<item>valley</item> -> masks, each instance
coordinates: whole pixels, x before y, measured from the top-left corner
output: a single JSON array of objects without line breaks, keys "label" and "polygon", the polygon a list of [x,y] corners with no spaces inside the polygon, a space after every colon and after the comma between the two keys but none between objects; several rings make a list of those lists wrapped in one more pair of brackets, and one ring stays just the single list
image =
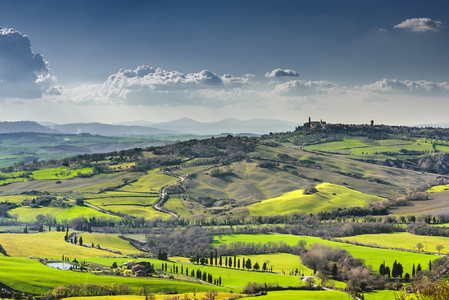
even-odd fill
[{"label": "valley", "polygon": [[[155,299],[174,299],[180,298],[229,299],[258,295],[257,299],[290,299],[297,296],[306,299],[395,299],[395,292],[412,293],[410,282],[436,282],[449,272],[449,263],[446,256],[449,249],[448,175],[449,130],[382,126],[334,126],[329,125],[325,131],[298,126],[295,131],[251,137],[227,135],[160,145],[153,144],[101,153],[70,155],[49,160],[38,160],[6,166],[0,172],[0,282],[5,286],[4,297],[11,297],[18,292],[40,299],[57,299],[109,295],[110,299],[144,299],[146,293]],[[57,270],[46,265],[54,262],[66,262],[72,265],[71,270]],[[97,289],[97,295],[88,290]]]}]

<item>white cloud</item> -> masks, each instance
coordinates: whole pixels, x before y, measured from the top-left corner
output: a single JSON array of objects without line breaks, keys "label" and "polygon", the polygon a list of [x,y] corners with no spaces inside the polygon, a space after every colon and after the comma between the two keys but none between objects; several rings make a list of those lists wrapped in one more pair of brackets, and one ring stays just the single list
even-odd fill
[{"label": "white cloud", "polygon": [[[145,66],[140,66],[133,70],[121,70],[115,74],[111,75],[103,85],[92,93],[92,86],[85,87],[81,100],[78,96],[77,101],[83,101],[105,103],[121,103],[143,105],[159,105],[168,106],[191,105],[206,105],[217,106],[221,101],[223,106],[230,97],[222,97],[221,99],[205,97],[194,97],[191,95],[202,96],[214,93],[224,95],[235,94],[239,88],[251,82],[248,76],[238,77],[228,74],[220,76],[210,71],[206,70],[196,73],[190,73],[186,74],[176,71],[167,71],[160,68],[156,68]],[[193,93],[204,89],[204,93]]]},{"label": "white cloud", "polygon": [[336,85],[330,82],[326,81],[309,81],[297,80],[293,80],[280,84],[275,85],[275,92],[279,94],[286,95],[309,95],[326,93],[335,92],[341,92],[342,90]]},{"label": "white cloud", "polygon": [[397,28],[409,30],[415,32],[437,31],[441,29],[442,27],[442,23],[441,21],[437,21],[427,18],[410,18],[412,19],[407,19],[399,24],[395,25],[394,28]]},{"label": "white cloud", "polygon": [[50,68],[48,63],[40,54],[36,54],[32,51],[29,37],[11,28],[5,29],[0,28],[0,97],[5,98],[38,98],[45,94],[61,94],[61,89],[57,84],[57,80]]},{"label": "white cloud", "polygon": [[279,68],[265,74],[265,77],[271,78],[276,77],[296,77],[300,76],[299,73],[293,70],[289,69],[281,69]]},{"label": "white cloud", "polygon": [[395,79],[387,79],[385,78],[383,79],[371,84],[362,86],[361,89],[364,91],[386,93],[397,93],[418,94],[422,95],[423,94],[430,96],[449,95],[449,83],[445,82],[438,83],[434,82],[426,81],[414,81],[408,80],[402,81]]}]

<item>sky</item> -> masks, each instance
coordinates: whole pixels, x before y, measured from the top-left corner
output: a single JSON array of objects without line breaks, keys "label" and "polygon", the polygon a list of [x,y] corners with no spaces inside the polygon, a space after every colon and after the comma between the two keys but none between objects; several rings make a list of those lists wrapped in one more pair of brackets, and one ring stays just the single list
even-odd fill
[{"label": "sky", "polygon": [[58,123],[91,122],[114,123],[139,120],[151,122],[163,122],[185,117],[205,122],[218,121],[226,118],[249,119],[277,119],[303,123],[310,117],[314,120],[324,120],[331,123],[368,123],[373,119],[377,124],[410,125],[449,122],[449,1],[383,0],[301,0],[149,1],[128,0],[124,1],[87,0],[21,1],[0,0],[0,121],[32,120]]}]

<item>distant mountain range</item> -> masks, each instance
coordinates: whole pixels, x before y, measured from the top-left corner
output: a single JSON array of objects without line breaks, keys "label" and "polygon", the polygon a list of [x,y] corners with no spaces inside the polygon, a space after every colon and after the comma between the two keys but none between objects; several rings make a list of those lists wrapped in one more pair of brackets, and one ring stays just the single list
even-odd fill
[{"label": "distant mountain range", "polygon": [[53,125],[52,124],[51,128],[60,132],[68,134],[76,134],[87,133],[95,135],[112,136],[140,135],[159,135],[180,134],[173,131],[155,128],[152,127],[136,126],[114,125],[98,123],[71,123],[73,124]]},{"label": "distant mountain range", "polygon": [[180,132],[186,134],[205,135],[227,133],[237,134],[241,133],[264,134],[271,132],[282,132],[295,130],[293,129],[300,124],[294,122],[270,119],[258,119],[244,120],[244,121],[233,118],[226,119],[216,122],[201,122],[186,118],[182,118],[173,121],[160,123],[152,123],[144,121],[128,122],[118,124],[125,125],[142,125],[149,126],[156,128]]},{"label": "distant mountain range", "polygon": [[173,121],[160,123],[154,123],[146,121],[125,122],[117,124],[87,123],[55,124],[56,123],[46,122],[39,123],[31,121],[7,122],[0,122],[0,133],[28,132],[74,134],[88,133],[93,135],[112,136],[137,136],[160,135],[183,135],[187,134],[198,135],[243,134],[265,134],[271,132],[282,132],[295,130],[293,129],[300,124],[287,121],[263,119],[255,119],[242,121],[237,119],[227,119],[216,122],[200,122],[187,118],[184,118]]},{"label": "distant mountain range", "polygon": [[417,127],[426,127],[443,128],[449,128],[449,123],[437,123],[433,124],[421,124],[415,126]]},{"label": "distant mountain range", "polygon": [[14,133],[27,132],[48,133],[60,133],[59,131],[43,126],[36,122],[30,121],[18,121],[16,122],[0,122],[0,133]]}]

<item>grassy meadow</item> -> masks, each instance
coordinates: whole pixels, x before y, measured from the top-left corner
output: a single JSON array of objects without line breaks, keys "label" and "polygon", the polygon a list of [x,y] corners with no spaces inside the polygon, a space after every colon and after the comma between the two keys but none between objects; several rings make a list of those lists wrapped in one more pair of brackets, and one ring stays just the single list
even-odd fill
[{"label": "grassy meadow", "polygon": [[420,242],[424,247],[422,251],[438,253],[439,252],[436,248],[437,245],[440,245],[444,247],[440,253],[446,254],[449,249],[449,238],[440,236],[423,236],[415,235],[405,232],[399,232],[401,233],[379,234],[374,234],[358,235],[349,237],[341,238],[341,240],[361,243],[363,244],[372,245],[402,249],[418,250],[416,246]]},{"label": "grassy meadow", "polygon": [[[129,285],[135,293],[141,286],[150,286],[152,291],[156,293],[160,292],[177,291],[181,293],[190,292],[195,288],[200,292],[206,292],[211,289],[210,285],[198,283],[156,278],[141,278],[99,275],[95,275],[85,272],[60,270],[49,267],[36,260],[32,259],[13,257],[0,257],[0,277],[3,283],[25,292],[35,294],[42,294],[55,287],[73,284],[83,284],[87,283],[92,284],[111,285],[115,283],[120,283]],[[228,291],[229,288],[214,286],[213,289],[219,291]]]},{"label": "grassy meadow", "polygon": [[213,245],[218,247],[218,245],[223,243],[230,244],[235,243],[237,244],[242,242],[258,244],[259,243],[275,242],[277,243],[281,241],[292,246],[297,244],[301,240],[306,241],[308,247],[314,243],[319,243],[329,245],[332,247],[339,247],[351,253],[354,257],[362,259],[367,266],[371,266],[372,270],[377,272],[380,265],[385,261],[386,265],[391,266],[395,260],[403,264],[404,272],[412,273],[411,272],[413,265],[421,264],[423,270],[428,269],[429,265],[429,261],[434,260],[440,256],[434,255],[417,253],[386,249],[367,247],[344,243],[325,240],[319,238],[299,236],[272,234],[267,234],[251,235],[243,234],[241,235],[224,235],[215,237]]},{"label": "grassy meadow", "polygon": [[300,291],[291,290],[287,291],[271,291],[266,294],[268,295],[253,297],[248,297],[244,299],[259,300],[289,300],[294,299],[315,300],[319,300],[323,299],[332,300],[349,300],[354,299],[348,294],[343,292],[337,291]]},{"label": "grassy meadow", "polygon": [[285,194],[279,197],[268,199],[252,205],[248,207],[251,215],[275,215],[290,214],[295,212],[302,211],[309,213],[316,213],[320,211],[330,211],[335,209],[348,207],[348,203],[352,206],[365,206],[372,202],[378,202],[382,200],[382,198],[366,194],[338,185],[327,183],[322,183],[314,187],[319,191],[308,195],[304,194],[304,189],[293,191]]},{"label": "grassy meadow", "polygon": [[43,215],[45,216],[50,215],[54,217],[58,222],[65,220],[70,220],[75,218],[84,217],[93,217],[107,219],[112,219],[116,220],[120,219],[119,217],[104,213],[98,211],[92,208],[84,206],[72,206],[68,208],[58,207],[43,207],[35,208],[27,206],[23,206],[10,210],[10,215],[18,215],[18,220],[21,222],[27,222],[31,223],[36,221],[36,215]]}]

